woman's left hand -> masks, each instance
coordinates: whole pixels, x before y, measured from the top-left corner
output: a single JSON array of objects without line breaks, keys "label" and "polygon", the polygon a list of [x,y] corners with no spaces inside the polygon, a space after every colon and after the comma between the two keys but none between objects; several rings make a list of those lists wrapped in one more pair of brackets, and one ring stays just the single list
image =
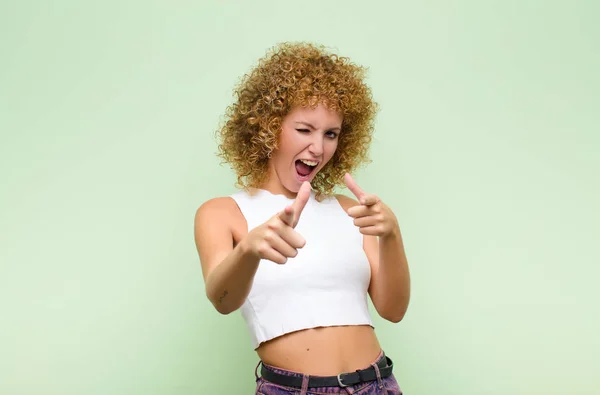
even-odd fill
[{"label": "woman's left hand", "polygon": [[354,223],[362,234],[382,237],[390,235],[398,229],[398,224],[397,219],[392,210],[386,205],[375,195],[364,192],[353,179],[350,174],[346,173],[344,180],[347,187],[356,197],[360,204],[352,207],[348,209],[348,215],[354,218]]}]

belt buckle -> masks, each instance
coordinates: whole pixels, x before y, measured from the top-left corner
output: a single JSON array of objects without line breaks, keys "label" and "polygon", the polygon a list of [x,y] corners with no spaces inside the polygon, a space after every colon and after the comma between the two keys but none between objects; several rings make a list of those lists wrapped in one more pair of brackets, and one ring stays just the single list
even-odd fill
[{"label": "belt buckle", "polygon": [[349,387],[351,385],[347,385],[343,383],[340,376],[346,373],[341,373],[337,375],[337,379],[339,386],[343,388],[345,387]]}]

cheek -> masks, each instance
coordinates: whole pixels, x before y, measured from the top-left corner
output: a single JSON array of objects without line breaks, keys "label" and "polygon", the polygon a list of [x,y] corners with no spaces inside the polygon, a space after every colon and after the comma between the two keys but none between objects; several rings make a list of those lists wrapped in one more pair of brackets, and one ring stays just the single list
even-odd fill
[{"label": "cheek", "polygon": [[291,152],[300,145],[300,140],[298,135],[287,131],[283,131],[279,139],[279,150],[283,153],[287,153]]},{"label": "cheek", "polygon": [[336,140],[329,142],[331,143],[327,145],[327,159],[329,160],[335,153],[337,149],[338,145],[338,141],[336,138]]},{"label": "cheek", "polygon": [[283,159],[288,155],[290,144],[289,138],[285,136],[281,136],[278,142],[278,147],[275,151],[275,155],[276,155],[278,161]]}]

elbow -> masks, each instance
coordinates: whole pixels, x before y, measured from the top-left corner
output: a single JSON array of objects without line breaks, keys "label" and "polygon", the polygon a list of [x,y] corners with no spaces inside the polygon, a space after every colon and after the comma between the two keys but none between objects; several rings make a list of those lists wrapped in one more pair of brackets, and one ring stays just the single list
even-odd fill
[{"label": "elbow", "polygon": [[216,311],[222,315],[227,315],[231,312],[221,303],[220,303],[212,298],[209,297],[209,299]]},{"label": "elbow", "polygon": [[231,300],[226,302],[217,298],[215,299],[210,299],[216,311],[220,313],[222,315],[228,315],[238,310],[241,306],[241,304],[234,304]]},{"label": "elbow", "polygon": [[222,315],[228,315],[234,311],[234,310],[226,308],[228,307],[218,305],[218,304],[213,303],[214,306],[217,311],[218,312]]},{"label": "elbow", "polygon": [[207,289],[206,296],[212,304],[216,311],[223,315],[227,315],[231,313],[237,309],[233,307],[223,299],[228,294],[226,290],[222,295],[218,296],[210,292],[209,293],[208,286]]},{"label": "elbow", "polygon": [[231,306],[218,300],[214,300],[210,299],[216,311],[223,315],[227,315],[237,310],[237,308]]},{"label": "elbow", "polygon": [[380,312],[380,316],[386,320],[389,321],[393,323],[399,323],[404,318],[407,311],[407,306],[402,306],[400,309],[398,306],[394,306],[394,308],[391,308]]},{"label": "elbow", "polygon": [[399,323],[404,318],[405,314],[405,312],[398,314],[388,315],[384,317],[383,318],[393,323]]}]

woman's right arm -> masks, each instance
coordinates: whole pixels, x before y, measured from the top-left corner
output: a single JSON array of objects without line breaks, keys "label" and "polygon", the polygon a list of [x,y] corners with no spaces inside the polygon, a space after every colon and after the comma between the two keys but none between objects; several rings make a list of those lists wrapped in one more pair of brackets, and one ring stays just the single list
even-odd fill
[{"label": "woman's right arm", "polygon": [[200,258],[206,287],[206,295],[220,313],[227,314],[238,309],[245,301],[251,289],[254,277],[261,259],[266,259],[278,264],[285,264],[288,258],[295,257],[305,244],[305,240],[294,229],[311,194],[310,184],[306,182],[300,189],[294,202],[262,224],[251,230],[234,246],[234,230],[236,224],[242,224],[247,229],[244,218],[232,198],[217,198],[207,201],[197,210],[194,227],[196,244]]},{"label": "woman's right arm", "polygon": [[[250,291],[253,279],[260,261],[260,257],[253,253],[245,237],[234,247],[233,232],[235,221],[244,220],[235,203],[229,198],[216,198],[206,202],[197,210],[194,223],[194,230],[195,240],[201,263],[206,289],[207,296],[217,310],[223,314],[227,314],[238,309],[244,302]],[[236,214],[242,218],[235,218]]]}]

